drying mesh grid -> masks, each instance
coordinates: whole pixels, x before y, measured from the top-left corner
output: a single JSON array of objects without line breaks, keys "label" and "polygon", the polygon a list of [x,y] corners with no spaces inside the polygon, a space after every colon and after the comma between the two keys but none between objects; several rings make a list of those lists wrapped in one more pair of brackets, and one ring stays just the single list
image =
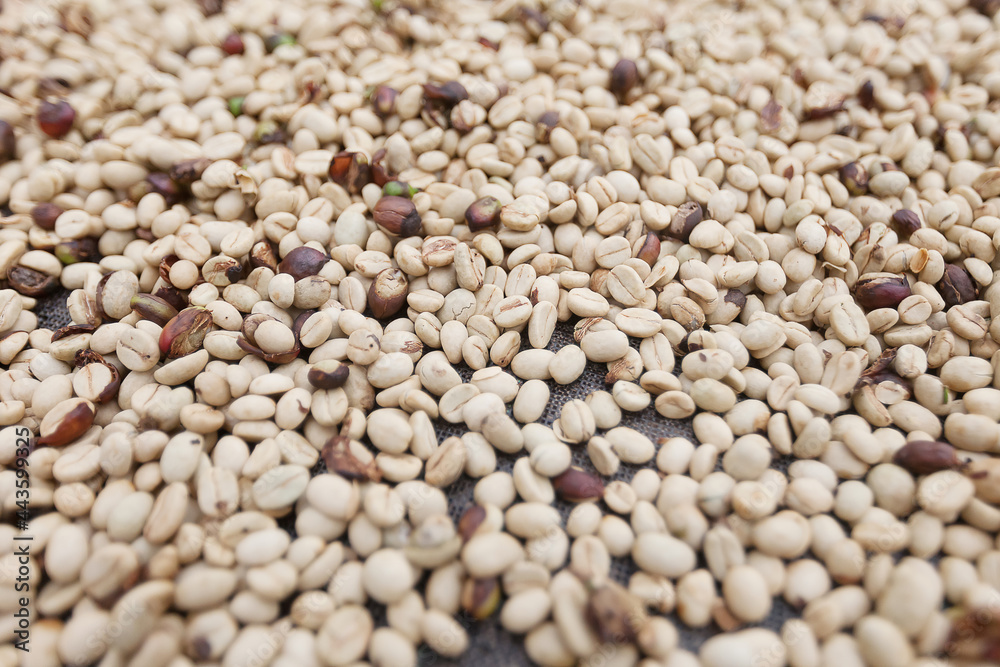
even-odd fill
[{"label": "drying mesh grid", "polygon": [[67,310],[66,303],[69,292],[65,291],[60,291],[50,296],[40,299],[33,310],[38,318],[38,327],[55,330],[70,323],[71,319]]},{"label": "drying mesh grid", "polygon": [[[460,659],[445,660],[423,645],[419,652],[419,664],[423,666],[474,667],[507,667],[530,664],[523,647],[523,637],[511,635],[500,627],[497,614],[484,621],[477,621],[461,612],[457,619],[468,631],[470,642],[469,649]],[[570,385],[561,385],[549,380],[550,400],[539,422],[550,426],[558,416],[562,405],[571,399],[583,399],[593,391],[610,388],[604,382],[606,371],[605,365],[588,362],[583,377]],[[639,413],[623,412],[621,425],[633,428],[655,441],[659,438],[681,436],[695,442],[691,421],[666,419],[650,407]],[[35,310],[40,328],[56,329],[71,322],[66,307],[67,292],[61,292],[39,301]],[[473,504],[473,492],[476,480],[463,476],[446,490],[449,501],[449,513],[456,522],[465,510]],[[715,626],[699,629],[688,628],[672,614],[668,616],[679,630],[681,647],[695,651],[708,638],[720,631]],[[796,616],[796,611],[781,598],[776,598],[771,612],[767,619],[756,625],[778,631],[785,620]],[[636,567],[630,558],[612,558],[611,575],[617,581],[625,586]],[[559,323],[547,349],[555,351],[573,342],[573,325]],[[439,442],[450,436],[462,436],[466,431],[465,426],[438,419],[434,423]],[[655,459],[645,466],[621,465],[615,476],[603,478],[606,483],[613,480],[630,481],[635,472],[642,467],[655,468]],[[595,472],[582,444],[573,448],[573,464]],[[386,624],[384,606],[369,602],[368,607],[378,627]],[[510,472],[517,456],[497,453],[497,469]],[[570,504],[558,499],[555,504],[564,520],[572,508]],[[462,364],[458,369],[463,381],[469,381],[473,371]],[[294,520],[288,517],[280,524],[294,536]],[[773,467],[784,470],[789,462],[776,456]],[[321,460],[314,473],[325,470]],[[700,557],[700,566],[704,568],[704,560]]]}]

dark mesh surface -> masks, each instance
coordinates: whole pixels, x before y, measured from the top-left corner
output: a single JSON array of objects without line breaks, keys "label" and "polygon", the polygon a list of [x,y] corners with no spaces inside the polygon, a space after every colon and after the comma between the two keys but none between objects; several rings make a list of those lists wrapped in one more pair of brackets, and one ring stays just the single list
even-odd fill
[{"label": "dark mesh surface", "polygon": [[66,306],[66,302],[69,292],[62,290],[44,299],[39,299],[34,311],[38,319],[38,327],[55,330],[70,323],[71,319]]},{"label": "dark mesh surface", "polygon": [[[425,645],[418,650],[419,664],[429,666],[505,667],[530,664],[524,649],[523,637],[510,634],[501,628],[496,615],[486,621],[477,621],[461,613],[457,620],[469,632],[470,648],[459,660],[444,660]],[[562,404],[573,399],[583,399],[592,391],[611,389],[604,381],[607,370],[604,364],[588,363],[583,376],[571,385],[561,385],[549,380],[550,400],[540,422],[549,425],[558,418]],[[650,407],[639,413],[623,412],[621,425],[636,429],[652,439],[680,436],[696,442],[690,420],[669,420],[660,415]],[[67,292],[60,292],[39,302],[35,310],[42,328],[56,329],[71,322],[65,307]],[[464,476],[446,490],[449,500],[449,513],[456,522],[465,510],[473,504],[473,491],[477,480]],[[669,615],[680,633],[680,646],[694,652],[708,638],[721,631],[714,625],[701,629],[689,629],[674,615]],[[776,598],[770,616],[758,625],[777,631],[786,620],[798,614],[782,598]],[[612,578],[625,586],[636,567],[630,558],[612,558]],[[559,324],[547,349],[557,350],[565,345],[574,343],[572,324]],[[467,432],[463,424],[453,424],[439,419],[434,421],[439,443],[451,436],[460,436]],[[573,464],[595,472],[587,454],[585,445],[573,447]],[[616,476],[603,478],[606,483],[613,480],[630,481],[637,470],[643,467],[622,463]],[[517,457],[497,452],[497,469],[510,472]],[[386,624],[384,606],[369,602],[369,608],[378,627]],[[557,499],[555,505],[565,519],[574,505]],[[294,536],[294,516],[282,520],[281,525]],[[790,461],[782,457],[775,457],[774,467],[785,471]],[[470,381],[473,371],[463,365],[458,369],[464,381]],[[316,469],[317,473],[325,469],[321,459]],[[655,468],[655,459],[645,467]],[[601,503],[606,514],[611,512]]]}]

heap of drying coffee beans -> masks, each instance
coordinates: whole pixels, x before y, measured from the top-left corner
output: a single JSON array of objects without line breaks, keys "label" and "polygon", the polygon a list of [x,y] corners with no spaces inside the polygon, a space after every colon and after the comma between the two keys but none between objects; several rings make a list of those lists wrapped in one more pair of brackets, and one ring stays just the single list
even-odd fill
[{"label": "heap of drying coffee beans", "polygon": [[[1000,6],[996,1],[691,0],[4,0],[0,31],[0,666],[59,667],[409,667],[462,657],[481,624],[498,623],[538,666],[921,667],[994,664],[1000,657]],[[599,368],[606,387],[553,407],[559,418],[543,423],[553,390]],[[653,413],[661,420],[689,420],[693,437],[651,438],[622,416]],[[474,505],[456,508],[448,490],[474,479]],[[797,612],[782,623],[766,623],[780,597]],[[39,315],[55,300],[69,312],[66,324]],[[689,645],[686,628],[711,628],[710,640]],[[623,560],[635,571],[624,582],[610,573]],[[572,344],[554,345],[556,329],[571,331]]]}]

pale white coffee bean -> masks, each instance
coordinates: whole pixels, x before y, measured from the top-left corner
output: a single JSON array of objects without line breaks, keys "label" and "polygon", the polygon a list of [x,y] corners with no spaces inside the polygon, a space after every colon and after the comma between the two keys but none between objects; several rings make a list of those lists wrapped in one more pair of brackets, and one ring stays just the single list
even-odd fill
[{"label": "pale white coffee bean", "polygon": [[414,575],[409,562],[401,550],[395,549],[381,549],[368,556],[365,560],[363,574],[363,582],[366,592],[374,599],[382,604],[391,604],[400,600],[411,589],[414,582]]},{"label": "pale white coffee bean", "polygon": [[748,565],[738,565],[728,570],[722,581],[722,589],[723,597],[729,610],[736,618],[745,622],[757,622],[766,618],[771,609],[771,594],[763,577],[756,569]]},{"label": "pale white coffee bean", "polygon": [[690,546],[666,533],[657,533],[647,532],[637,536],[631,550],[633,559],[644,571],[669,577],[675,578],[693,570],[696,564],[696,554]]},{"label": "pale white coffee bean", "polygon": [[519,542],[513,537],[504,533],[489,533],[474,536],[463,548],[461,554],[461,561],[471,575],[482,578],[497,576],[516,562],[524,558],[524,552]]}]

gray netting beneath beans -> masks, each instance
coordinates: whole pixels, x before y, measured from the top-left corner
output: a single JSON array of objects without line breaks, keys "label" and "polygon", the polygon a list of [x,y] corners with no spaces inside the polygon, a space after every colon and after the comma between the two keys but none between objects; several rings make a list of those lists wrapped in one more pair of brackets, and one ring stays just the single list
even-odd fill
[{"label": "gray netting beneath beans", "polygon": [[[500,627],[497,614],[485,621],[477,621],[460,611],[457,620],[469,632],[470,648],[459,660],[444,660],[425,645],[418,649],[419,665],[485,667],[530,664],[524,649],[523,637],[510,634]],[[550,400],[540,422],[549,425],[558,418],[562,404],[573,399],[584,399],[590,392],[611,388],[603,382],[607,371],[605,365],[589,362],[583,376],[571,385],[561,385],[549,380]],[[695,442],[690,420],[667,420],[650,407],[639,413],[624,412],[620,425],[634,428],[652,439],[680,436]],[[70,322],[65,306],[67,293],[61,292],[40,301],[34,312],[38,315],[40,328],[56,329]],[[473,504],[473,490],[477,481],[464,475],[447,490],[450,514],[456,523],[466,509]],[[680,646],[695,651],[708,638],[720,630],[713,625],[702,629],[690,629],[671,615],[680,635]],[[794,609],[781,598],[776,598],[771,613],[765,621],[757,625],[778,631],[786,620],[797,615]],[[625,586],[636,567],[630,558],[612,558],[612,577]],[[559,324],[553,336],[548,349],[555,350],[574,342],[572,324]],[[451,436],[462,436],[466,431],[464,425],[450,423],[439,419],[434,421],[439,442]],[[596,473],[587,455],[585,444],[573,448],[573,464]],[[622,463],[617,475],[603,478],[606,483],[613,480],[630,481],[639,466]],[[497,470],[510,472],[516,457],[497,452]],[[369,607],[377,626],[386,625],[384,606],[369,602]],[[565,519],[574,505],[557,499],[555,505]],[[282,520],[281,525],[294,536],[294,516]],[[463,365],[458,368],[464,382],[469,382],[473,371]],[[773,467],[784,470],[789,463],[787,459],[775,456]],[[326,471],[321,459],[313,474]],[[655,468],[655,459],[644,467]],[[699,553],[700,563],[703,567],[705,562]]]},{"label": "gray netting beneath beans", "polygon": [[70,323],[71,319],[66,308],[66,301],[69,293],[66,291],[60,291],[53,295],[39,300],[33,311],[36,315],[38,319],[38,328],[43,328],[55,330]]}]

